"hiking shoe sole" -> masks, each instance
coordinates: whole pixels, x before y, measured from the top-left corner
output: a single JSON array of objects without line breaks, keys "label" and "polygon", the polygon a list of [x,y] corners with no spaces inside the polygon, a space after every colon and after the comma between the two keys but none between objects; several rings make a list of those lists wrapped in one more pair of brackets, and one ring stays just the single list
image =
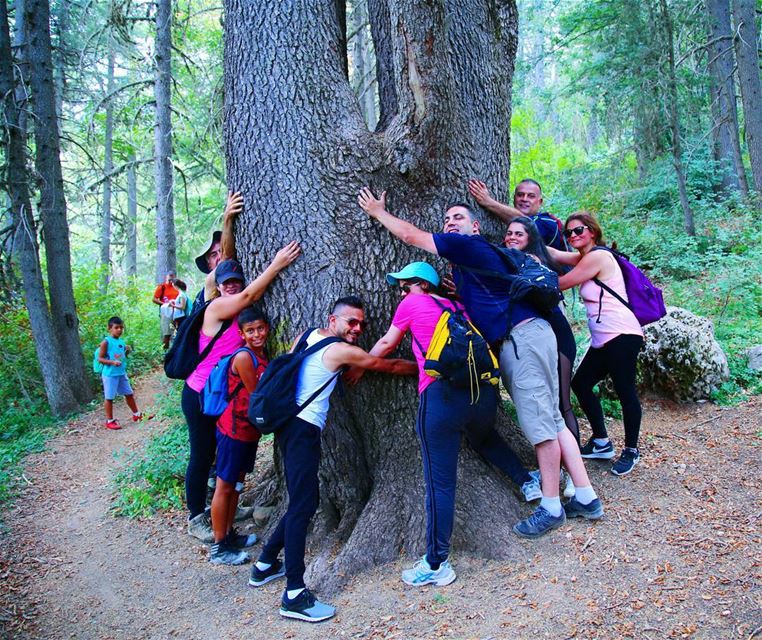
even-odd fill
[{"label": "hiking shoe sole", "polygon": [[330,619],[336,614],[332,613],[328,615],[320,616],[312,616],[294,611],[287,610],[280,608],[279,612],[282,617],[290,618],[305,621],[311,623],[321,622]]},{"label": "hiking shoe sole", "polygon": [[613,451],[596,452],[588,453],[582,453],[580,457],[587,459],[604,459],[608,460],[614,458],[617,452]]},{"label": "hiking shoe sole", "polygon": [[255,587],[259,587],[285,576],[285,569],[259,580],[255,580],[254,578],[250,578],[248,581],[249,586]]}]

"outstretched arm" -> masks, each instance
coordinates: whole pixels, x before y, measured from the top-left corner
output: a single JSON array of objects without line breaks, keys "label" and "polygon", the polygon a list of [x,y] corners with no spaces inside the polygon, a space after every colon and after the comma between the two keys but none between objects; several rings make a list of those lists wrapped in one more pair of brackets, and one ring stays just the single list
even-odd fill
[{"label": "outstretched arm", "polygon": [[570,272],[559,277],[559,288],[563,291],[593,279],[601,277],[601,270],[606,266],[603,262],[603,252],[595,251],[582,256],[577,265]]},{"label": "outstretched arm", "polygon": [[368,187],[364,187],[360,192],[358,198],[358,204],[370,217],[378,221],[391,233],[407,244],[417,247],[433,254],[438,255],[432,234],[424,231],[412,224],[395,217],[386,210],[385,199],[386,191],[382,192],[380,198],[376,198]]},{"label": "outstretched arm", "polygon": [[485,183],[477,179],[471,179],[468,183],[468,189],[470,193],[481,207],[496,215],[505,222],[509,223],[515,218],[523,215],[518,209],[496,200],[492,198]]},{"label": "outstretched arm", "polygon": [[557,263],[561,264],[574,266],[579,263],[580,259],[582,258],[582,254],[575,252],[561,251],[549,246],[545,246],[550,255]]},{"label": "outstretched arm", "polygon": [[417,366],[415,362],[402,359],[388,359],[370,355],[357,346],[343,343],[338,343],[328,348],[324,354],[323,359],[324,365],[330,370],[337,371],[341,366],[358,367],[365,370],[374,371],[396,375],[413,375],[417,373]]},{"label": "outstretched arm", "polygon": [[[393,352],[402,340],[404,333],[392,324],[387,332],[374,346],[367,354],[380,358],[384,358]],[[358,366],[352,366],[344,375],[344,380],[350,384],[356,384],[360,379],[364,373],[364,369]]]},{"label": "outstretched arm", "polygon": [[234,224],[236,219],[243,209],[243,198],[240,192],[229,192],[223,216],[223,226],[221,238],[221,245],[222,255],[221,260],[236,259],[236,253],[234,231]]}]

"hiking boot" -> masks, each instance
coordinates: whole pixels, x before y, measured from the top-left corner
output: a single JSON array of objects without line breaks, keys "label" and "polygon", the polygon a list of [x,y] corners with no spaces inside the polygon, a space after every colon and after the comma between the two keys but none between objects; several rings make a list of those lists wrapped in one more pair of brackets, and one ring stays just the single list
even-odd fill
[{"label": "hiking boot", "polygon": [[639,449],[626,447],[622,451],[622,452],[618,460],[614,464],[611,469],[612,474],[620,476],[629,474],[633,469],[635,465],[639,462],[640,458]]},{"label": "hiking boot", "polygon": [[567,498],[571,498],[575,496],[576,490],[571,477],[569,473],[562,470],[561,479],[561,484],[564,488],[563,489],[563,496]]},{"label": "hiking boot", "polygon": [[254,506],[242,506],[238,505],[236,511],[233,521],[239,522],[251,517],[254,511]]},{"label": "hiking boot", "polygon": [[245,552],[230,546],[226,539],[220,542],[212,544],[209,558],[209,562],[213,564],[226,565],[240,565],[244,564],[250,560],[250,556]]},{"label": "hiking boot", "polygon": [[521,537],[532,538],[537,538],[554,529],[564,524],[566,520],[566,516],[564,511],[557,517],[552,516],[544,507],[538,506],[536,510],[527,518],[519,522],[513,527],[513,531]]},{"label": "hiking boot", "polygon": [[230,546],[236,549],[242,549],[252,547],[258,540],[256,534],[239,534],[233,526],[228,534],[225,540]]},{"label": "hiking boot", "polygon": [[600,499],[596,498],[588,504],[584,505],[577,500],[575,496],[562,506],[567,518],[580,517],[590,520],[596,520],[602,518],[604,514],[604,510]]},{"label": "hiking boot", "polygon": [[214,542],[214,534],[211,525],[211,516],[209,512],[205,511],[188,520],[188,534],[208,544]]},{"label": "hiking boot", "polygon": [[279,614],[284,617],[297,619],[313,623],[320,622],[329,619],[335,615],[335,607],[318,601],[315,597],[309,590],[305,588],[293,599],[289,599],[285,591],[282,597]]},{"label": "hiking boot", "polygon": [[248,583],[250,586],[259,587],[279,578],[285,576],[285,570],[281,561],[277,559],[272,562],[269,568],[261,570],[254,564],[251,571],[251,575]]},{"label": "hiking boot", "polygon": [[412,568],[401,572],[401,578],[404,583],[413,586],[423,586],[429,584],[433,584],[436,586],[445,586],[453,582],[457,577],[449,562],[450,561],[443,561],[437,570],[432,570],[424,555],[420,560],[416,561]]},{"label": "hiking boot", "polygon": [[595,443],[593,438],[591,437],[585,445],[581,449],[581,457],[588,459],[610,459],[614,457],[615,453],[612,443],[609,441],[604,445],[600,446]]},{"label": "hiking boot", "polygon": [[118,430],[122,428],[119,422],[116,419],[106,420],[105,426],[107,429],[114,430]]},{"label": "hiking boot", "polygon": [[[539,480],[533,477],[530,481],[525,482],[521,487],[521,490],[526,502],[530,502],[542,498],[542,494],[540,482]],[[529,475],[533,475],[531,471]]]}]

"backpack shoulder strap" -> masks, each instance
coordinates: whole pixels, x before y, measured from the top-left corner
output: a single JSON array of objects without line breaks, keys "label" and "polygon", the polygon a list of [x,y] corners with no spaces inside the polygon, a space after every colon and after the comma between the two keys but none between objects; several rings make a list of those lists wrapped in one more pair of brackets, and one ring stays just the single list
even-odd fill
[{"label": "backpack shoulder strap", "polygon": [[[232,324],[232,319],[227,319],[222,322],[222,324],[220,328],[204,349],[199,356],[199,363],[207,357],[211,351],[214,345],[222,335]],[[203,326],[203,320],[202,322],[202,328]]]}]

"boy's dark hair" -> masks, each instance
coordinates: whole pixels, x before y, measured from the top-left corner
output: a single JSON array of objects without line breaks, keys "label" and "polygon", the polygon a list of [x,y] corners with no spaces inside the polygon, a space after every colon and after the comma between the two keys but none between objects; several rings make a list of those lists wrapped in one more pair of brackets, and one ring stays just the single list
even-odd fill
[{"label": "boy's dark hair", "polygon": [[252,306],[244,308],[239,314],[237,321],[238,327],[242,329],[244,325],[250,323],[258,321],[262,321],[269,325],[270,325],[269,319],[262,309]]},{"label": "boy's dark hair", "polygon": [[173,279],[173,285],[177,288],[183,291],[186,291],[187,287],[186,283],[183,281],[179,279],[175,279],[174,281]]},{"label": "boy's dark hair", "polygon": [[108,319],[108,327],[110,328],[115,325],[124,325],[124,323],[120,317],[116,316],[113,316]]},{"label": "boy's dark hair", "polygon": [[338,310],[343,307],[349,307],[361,310],[364,310],[364,303],[362,299],[354,295],[350,295],[337,299],[331,307],[330,315],[335,315]]}]

